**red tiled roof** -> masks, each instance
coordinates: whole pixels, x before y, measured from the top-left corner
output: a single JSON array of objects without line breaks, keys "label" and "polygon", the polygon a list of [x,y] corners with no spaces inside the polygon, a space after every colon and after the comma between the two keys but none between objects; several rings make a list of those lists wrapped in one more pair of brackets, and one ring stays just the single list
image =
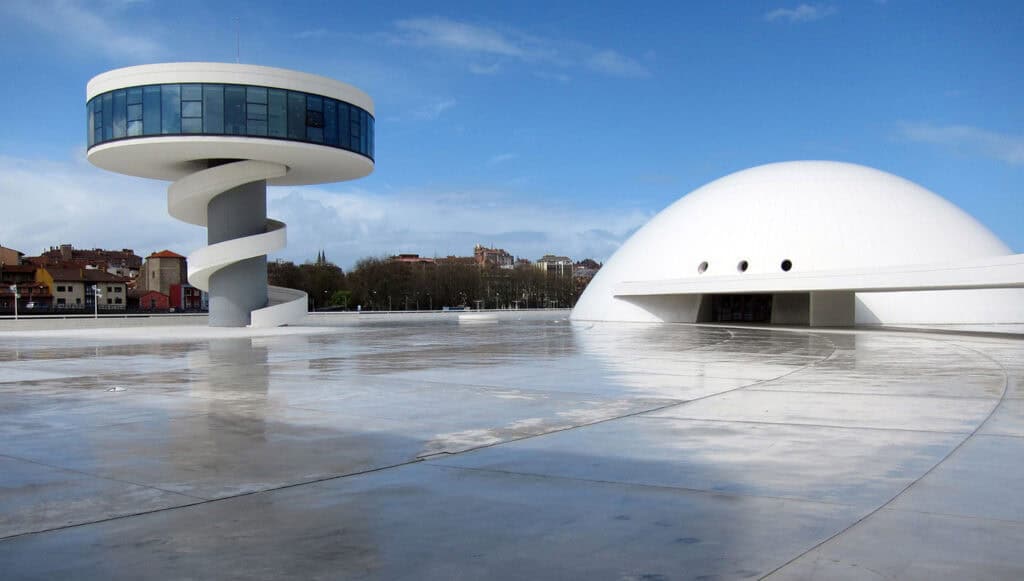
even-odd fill
[{"label": "red tiled roof", "polygon": [[109,282],[124,283],[129,279],[98,270],[90,269],[86,269],[82,271],[86,281],[93,282]]},{"label": "red tiled roof", "polygon": [[34,273],[37,268],[37,266],[30,264],[26,265],[4,265],[0,267],[0,271],[11,273]]},{"label": "red tiled roof", "polygon": [[46,268],[47,271],[53,279],[55,281],[60,281],[65,282],[69,281],[80,282],[85,280],[81,269],[63,268]]},{"label": "red tiled roof", "polygon": [[152,253],[148,258],[186,258],[181,255],[166,249],[161,251]]}]

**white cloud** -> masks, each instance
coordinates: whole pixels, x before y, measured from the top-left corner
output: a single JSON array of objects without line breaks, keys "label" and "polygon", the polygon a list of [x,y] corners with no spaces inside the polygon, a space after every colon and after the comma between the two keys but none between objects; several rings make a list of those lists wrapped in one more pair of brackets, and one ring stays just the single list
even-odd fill
[{"label": "white cloud", "polygon": [[328,33],[327,29],[321,28],[312,29],[304,30],[294,34],[292,38],[301,39],[317,39],[325,37]]},{"label": "white cloud", "polygon": [[498,73],[501,67],[499,63],[493,63],[489,65],[484,65],[476,63],[471,63],[468,68],[471,73],[479,75],[492,75]]},{"label": "white cloud", "polygon": [[570,76],[563,73],[537,72],[534,73],[536,77],[547,80],[551,80],[563,83],[566,83],[572,80]]},{"label": "white cloud", "polygon": [[320,248],[325,249],[330,259],[348,268],[360,257],[389,255],[401,252],[412,252],[427,256],[469,255],[474,244],[485,243],[503,247],[514,255],[535,259],[547,253],[565,254],[577,258],[591,257],[601,261],[607,259],[629,235],[650,218],[650,213],[638,211],[580,209],[548,204],[539,212],[536,204],[494,192],[431,192],[415,191],[383,195],[355,188],[334,192],[314,187],[272,188],[269,206],[271,216],[289,223],[289,249],[281,256],[295,260],[309,259]]},{"label": "white cloud", "polygon": [[998,133],[967,125],[937,125],[926,123],[904,123],[899,127],[900,136],[912,141],[950,147],[975,153],[1014,165],[1024,165],[1024,136]]},{"label": "white cloud", "polygon": [[140,60],[153,59],[165,52],[163,47],[152,39],[156,30],[151,26],[146,26],[147,34],[135,34],[140,27],[124,21],[119,12],[124,6],[118,7],[114,10],[105,10],[99,5],[84,5],[73,0],[37,0],[30,2],[7,2],[0,6],[0,11],[10,14],[76,49],[84,49],[122,60],[127,55]]},{"label": "white cloud", "polygon": [[420,108],[413,112],[413,118],[417,120],[426,121],[432,121],[437,119],[446,111],[454,107],[458,102],[454,99],[446,99]]},{"label": "white cloud", "polygon": [[[593,47],[580,43],[559,39],[542,38],[509,28],[502,29],[439,17],[403,19],[394,23],[399,33],[385,36],[395,43],[443,50],[497,60],[490,65],[470,64],[468,69],[475,74],[493,74],[498,71],[502,60],[511,60],[557,68],[577,67],[612,76],[631,78],[649,77],[650,71],[638,61],[613,50]],[[559,76],[559,80],[569,78],[564,74]]]},{"label": "white cloud", "polygon": [[[649,219],[652,213],[637,210],[578,208],[545,201],[541,210],[536,202],[492,191],[407,191],[394,194],[382,194],[353,187],[344,188],[302,187],[273,187],[268,190],[268,215],[288,223],[288,247],[273,257],[299,261],[311,260],[319,249],[326,249],[329,258],[349,269],[360,258],[408,251],[428,255],[469,255],[475,243],[496,244],[519,256],[535,259],[547,253],[565,254],[577,258],[607,259],[629,234]],[[171,219],[166,210],[166,182],[121,176],[92,167],[81,157],[72,161],[33,160],[0,156],[0,199],[4,200],[5,215],[18,218],[3,220],[0,243],[32,255],[54,245],[69,243],[77,247],[132,248],[141,255],[166,248],[186,255],[205,245],[205,229]]]},{"label": "white cloud", "polygon": [[487,160],[486,165],[489,167],[493,167],[512,160],[516,159],[519,155],[512,153],[501,153],[503,154],[498,154],[491,157]]},{"label": "white cloud", "polygon": [[497,30],[467,23],[440,18],[414,18],[396,21],[396,27],[406,32],[405,41],[422,46],[431,46],[472,52],[514,57],[527,57],[531,52],[518,42],[508,38]]},{"label": "white cloud", "polygon": [[833,6],[827,5],[819,5],[801,4],[793,8],[780,8],[769,11],[764,16],[765,20],[770,22],[781,21],[792,23],[804,23],[819,20],[836,13],[837,9]]},{"label": "white cloud", "polygon": [[595,53],[588,58],[586,62],[587,66],[593,70],[615,76],[626,77],[641,78],[649,76],[650,74],[647,68],[637,61],[611,50],[603,50]]},{"label": "white cloud", "polygon": [[92,167],[82,158],[68,162],[34,160],[0,156],[0,199],[4,200],[5,219],[0,234],[4,238],[0,243],[33,256],[50,246],[66,243],[79,247],[132,248],[140,255],[167,248],[186,254],[205,244],[204,229],[173,220],[167,213],[166,182],[120,176]]}]

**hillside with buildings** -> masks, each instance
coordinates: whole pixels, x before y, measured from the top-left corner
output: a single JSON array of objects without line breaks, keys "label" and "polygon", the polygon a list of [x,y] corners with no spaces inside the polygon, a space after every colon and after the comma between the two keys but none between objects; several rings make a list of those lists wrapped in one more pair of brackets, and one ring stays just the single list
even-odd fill
[{"label": "hillside with buildings", "polygon": [[[549,253],[534,261],[508,253],[505,249],[476,245],[471,256],[424,257],[414,253],[402,253],[388,257],[360,259],[348,274],[320,252],[314,261],[300,264],[280,260],[268,263],[269,284],[302,290],[308,294],[310,310],[429,310],[447,308],[526,308],[571,307],[601,265],[592,259],[577,260]],[[128,247],[117,250],[76,248],[70,244],[60,244],[33,256],[0,245],[0,314],[12,314],[16,303],[20,315],[60,313],[201,312],[208,309],[208,294],[189,284],[186,256],[164,249],[142,257]]]}]

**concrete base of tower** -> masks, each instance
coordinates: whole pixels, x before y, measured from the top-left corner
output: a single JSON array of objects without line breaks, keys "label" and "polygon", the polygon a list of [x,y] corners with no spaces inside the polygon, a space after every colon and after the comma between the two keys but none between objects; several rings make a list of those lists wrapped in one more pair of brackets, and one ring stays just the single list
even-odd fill
[{"label": "concrete base of tower", "polygon": [[[211,275],[209,281],[209,325],[219,327],[241,327],[251,324],[251,311],[268,306],[267,260],[265,255],[250,258],[225,266]],[[242,185],[223,192],[211,200],[207,208],[208,243],[212,245],[226,241],[265,233],[267,226],[266,195],[266,181],[259,181]]]}]

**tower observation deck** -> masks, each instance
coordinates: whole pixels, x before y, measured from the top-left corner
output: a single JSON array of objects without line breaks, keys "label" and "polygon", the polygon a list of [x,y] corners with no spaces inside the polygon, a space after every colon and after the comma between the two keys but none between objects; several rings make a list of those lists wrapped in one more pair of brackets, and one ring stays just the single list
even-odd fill
[{"label": "tower observation deck", "polygon": [[374,104],[368,95],[353,86],[320,76],[277,68],[225,63],[167,63],[115,69],[92,78],[87,85],[88,161],[108,171],[172,182],[168,189],[168,211],[174,218],[207,228],[209,245],[189,255],[189,283],[210,293],[210,326],[276,326],[296,321],[307,312],[306,293],[267,285],[266,255],[286,245],[286,225],[267,217],[266,185],[304,185],[344,181],[366,176],[374,169]]}]

